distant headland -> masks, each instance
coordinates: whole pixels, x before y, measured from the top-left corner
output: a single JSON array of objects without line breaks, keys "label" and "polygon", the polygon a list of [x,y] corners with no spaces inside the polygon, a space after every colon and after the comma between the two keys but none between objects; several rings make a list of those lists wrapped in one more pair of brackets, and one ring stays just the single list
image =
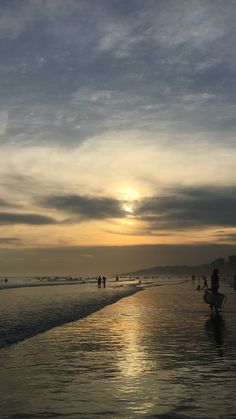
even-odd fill
[{"label": "distant headland", "polygon": [[133,272],[127,272],[120,275],[131,276],[145,276],[168,275],[191,275],[193,274],[201,276],[202,275],[209,275],[214,268],[218,268],[221,275],[236,275],[236,255],[232,254],[227,259],[220,257],[209,263],[200,265],[192,266],[185,265],[169,266],[156,266],[154,267],[141,269]]}]

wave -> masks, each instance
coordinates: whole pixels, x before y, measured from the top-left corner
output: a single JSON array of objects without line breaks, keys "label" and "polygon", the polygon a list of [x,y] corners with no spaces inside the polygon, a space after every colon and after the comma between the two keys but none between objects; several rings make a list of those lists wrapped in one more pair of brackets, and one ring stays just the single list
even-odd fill
[{"label": "wave", "polygon": [[49,286],[61,286],[66,285],[64,286],[75,285],[80,285],[86,282],[64,282],[60,281],[62,282],[42,282],[32,283],[20,282],[18,283],[16,282],[12,284],[0,285],[0,291],[9,290],[7,289],[24,288],[42,287]]},{"label": "wave", "polygon": [[58,286],[63,284],[57,284],[57,287],[32,286],[27,288],[21,287],[14,289],[6,289],[4,293],[1,293],[0,336],[0,349],[5,347],[47,331],[54,327],[60,326],[66,323],[76,321],[97,311],[123,298],[133,294],[142,289],[134,284],[126,285],[119,287],[114,286],[104,289],[97,289],[95,284],[80,286],[72,284],[70,287]]},{"label": "wave", "polygon": [[[0,291],[15,288],[41,287],[47,286],[70,285],[92,284],[97,283],[96,278],[77,278],[55,277],[57,278],[51,277],[45,277],[41,278],[31,277],[27,278],[23,277],[11,277],[6,282],[2,277],[0,280]],[[124,285],[134,282],[132,283],[138,284],[137,280],[124,277],[118,282]],[[115,279],[109,277],[109,282],[116,283]]]}]

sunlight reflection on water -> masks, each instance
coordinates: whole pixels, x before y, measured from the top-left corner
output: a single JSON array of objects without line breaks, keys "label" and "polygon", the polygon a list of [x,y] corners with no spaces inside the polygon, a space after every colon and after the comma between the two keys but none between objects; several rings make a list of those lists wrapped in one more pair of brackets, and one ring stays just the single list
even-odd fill
[{"label": "sunlight reflection on water", "polygon": [[0,371],[4,386],[2,390],[1,418],[36,417],[95,418],[99,417],[120,418],[134,418],[138,417],[153,418],[236,418],[236,410],[234,388],[236,381],[236,350],[235,346],[236,330],[235,295],[226,285],[226,292],[231,294],[225,311],[219,319],[211,317],[208,307],[202,303],[202,295],[192,288],[191,283],[174,286],[173,290],[168,286],[151,288],[124,299],[79,321],[56,328],[0,352],[2,366]]}]

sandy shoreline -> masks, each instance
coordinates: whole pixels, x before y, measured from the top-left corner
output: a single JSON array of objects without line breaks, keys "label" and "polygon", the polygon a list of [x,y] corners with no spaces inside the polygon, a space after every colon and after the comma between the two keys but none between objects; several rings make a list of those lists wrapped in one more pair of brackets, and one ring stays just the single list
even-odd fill
[{"label": "sandy shoreline", "polygon": [[224,310],[218,319],[212,317],[209,308],[202,300],[202,292],[198,292],[189,281],[144,290],[131,296],[122,299],[85,318],[48,331],[11,347],[0,351],[1,366],[0,371],[4,388],[2,388],[2,418],[12,418],[14,414],[18,417],[52,417],[73,418],[78,417],[91,419],[99,417],[116,418],[176,418],[233,419],[236,415],[236,406],[234,394],[234,385],[236,381],[236,292],[226,283],[222,284],[221,291],[227,293],[227,302]]}]

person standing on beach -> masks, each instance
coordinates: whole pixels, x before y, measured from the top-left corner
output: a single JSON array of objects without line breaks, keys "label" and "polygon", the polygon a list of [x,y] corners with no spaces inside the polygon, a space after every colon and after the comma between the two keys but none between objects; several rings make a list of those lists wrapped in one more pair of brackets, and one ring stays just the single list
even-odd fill
[{"label": "person standing on beach", "polygon": [[208,287],[208,285],[206,277],[204,276],[203,278],[204,284],[202,288],[202,290],[205,289],[209,288]]},{"label": "person standing on beach", "polygon": [[219,285],[219,274],[218,269],[214,269],[211,276],[211,289],[213,294],[217,294],[218,293]]},{"label": "person standing on beach", "polygon": [[101,284],[102,280],[101,276],[99,275],[97,280],[98,288],[101,288]]},{"label": "person standing on beach", "polygon": [[214,300],[219,295],[218,291],[219,287],[219,273],[218,269],[213,269],[213,271],[211,277],[211,290],[214,298],[213,297],[213,302],[214,303],[210,304],[210,308],[212,311],[215,306],[215,310],[217,314],[219,308],[221,307],[221,304],[215,304]]},{"label": "person standing on beach", "polygon": [[106,286],[106,278],[104,275],[102,278],[103,284],[104,289]]}]

